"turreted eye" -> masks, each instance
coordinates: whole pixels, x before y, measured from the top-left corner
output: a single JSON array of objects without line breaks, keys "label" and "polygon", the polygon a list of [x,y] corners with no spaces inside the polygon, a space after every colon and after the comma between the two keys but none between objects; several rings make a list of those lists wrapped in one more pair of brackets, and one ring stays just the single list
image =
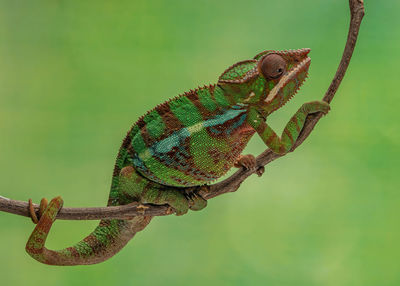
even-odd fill
[{"label": "turreted eye", "polygon": [[262,73],[266,79],[276,79],[282,76],[283,74],[286,70],[286,61],[280,55],[276,54],[267,54],[261,61],[259,65],[259,68]]}]

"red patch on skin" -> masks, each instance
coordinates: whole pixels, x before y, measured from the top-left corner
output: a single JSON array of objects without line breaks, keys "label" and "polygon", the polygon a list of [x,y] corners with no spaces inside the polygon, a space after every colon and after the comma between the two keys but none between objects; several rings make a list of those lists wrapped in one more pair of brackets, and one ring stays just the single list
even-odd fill
[{"label": "red patch on skin", "polygon": [[120,171],[120,175],[126,177],[130,177],[135,171],[134,167],[132,166],[127,166],[121,169],[123,170]]},{"label": "red patch on skin", "polygon": [[257,128],[257,132],[260,134],[263,134],[266,128],[266,125],[265,124],[261,124],[256,127]]},{"label": "red patch on skin", "polygon": [[29,249],[29,253],[32,254],[39,254],[43,253],[43,248],[27,248],[28,251]]},{"label": "red patch on skin", "polygon": [[157,140],[155,138],[151,137],[148,131],[147,130],[147,124],[140,129],[140,133],[144,142],[147,147],[152,146]]},{"label": "red patch on skin", "polygon": [[294,140],[289,130],[288,129],[284,129],[284,131],[289,138],[292,144],[294,143]]},{"label": "red patch on skin", "polygon": [[43,244],[44,243],[44,239],[37,237],[35,238],[35,242],[39,244]]},{"label": "red patch on skin", "polygon": [[50,229],[51,227],[53,222],[49,216],[45,214],[40,220],[39,224],[37,226],[37,230],[42,232],[47,233]]},{"label": "red patch on skin", "polygon": [[184,126],[179,120],[172,112],[170,109],[169,102],[165,102],[165,103],[158,105],[155,109],[161,117],[162,118],[165,125],[165,129],[167,132],[161,136],[160,140],[167,137],[173,133],[175,131],[184,128]]},{"label": "red patch on skin", "polygon": [[209,154],[211,158],[212,159],[214,164],[217,164],[221,159],[221,152],[220,152],[217,150],[213,149],[209,149],[207,152],[207,154]]},{"label": "red patch on skin", "polygon": [[268,146],[274,141],[276,140],[277,136],[274,132],[272,135],[267,138],[266,142]]},{"label": "red patch on skin", "polygon": [[214,115],[209,110],[205,108],[205,107],[199,100],[198,91],[201,90],[206,89],[206,87],[205,87],[194,90],[190,90],[192,91],[185,93],[185,95],[193,104],[201,114],[203,119],[204,120],[205,120],[211,116]]},{"label": "red patch on skin", "polygon": [[65,249],[70,252],[72,257],[76,258],[80,258],[80,255],[78,251],[73,247],[68,247],[70,248]]}]

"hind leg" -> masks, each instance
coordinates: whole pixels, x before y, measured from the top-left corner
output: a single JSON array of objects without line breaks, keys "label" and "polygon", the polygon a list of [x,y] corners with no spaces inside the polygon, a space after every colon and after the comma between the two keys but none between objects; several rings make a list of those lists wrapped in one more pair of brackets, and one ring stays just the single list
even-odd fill
[{"label": "hind leg", "polygon": [[138,201],[142,203],[147,203],[159,205],[167,204],[176,210],[176,215],[182,215],[188,212],[189,206],[189,202],[182,190],[173,188],[168,186],[164,186],[149,180],[137,173],[137,171],[131,166],[127,166],[122,169],[120,173],[120,195],[126,203],[134,201]]},{"label": "hind leg", "polygon": [[186,196],[189,202],[189,208],[194,211],[198,211],[201,210],[207,206],[207,200],[206,200],[195,192],[191,192],[187,194],[186,195]]},{"label": "hind leg", "polygon": [[189,208],[189,202],[185,196],[183,192],[176,189],[168,189],[150,188],[144,192],[141,199],[142,203],[149,203],[159,205],[167,204],[175,209],[176,215],[180,216],[186,214]]}]

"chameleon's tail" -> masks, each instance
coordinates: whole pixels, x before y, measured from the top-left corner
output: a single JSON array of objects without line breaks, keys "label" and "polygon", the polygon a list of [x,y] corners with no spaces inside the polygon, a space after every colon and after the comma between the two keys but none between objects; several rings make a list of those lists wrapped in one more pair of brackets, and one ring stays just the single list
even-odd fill
[{"label": "chameleon's tail", "polygon": [[45,247],[45,241],[58,212],[61,208],[63,203],[61,197],[56,197],[50,203],[30,237],[26,246],[26,250],[29,255],[40,262],[51,265],[80,265],[95,264],[106,260],[111,257],[127,244],[130,239],[138,232],[142,230],[150,221],[152,217],[146,216],[137,216],[130,220],[101,220],[100,224],[96,228],[92,233],[74,246],[57,251],[50,250]]}]

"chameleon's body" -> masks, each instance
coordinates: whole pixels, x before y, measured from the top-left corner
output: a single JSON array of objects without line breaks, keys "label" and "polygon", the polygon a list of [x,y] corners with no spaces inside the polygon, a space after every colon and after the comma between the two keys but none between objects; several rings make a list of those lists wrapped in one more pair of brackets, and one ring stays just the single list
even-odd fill
[{"label": "chameleon's body", "polygon": [[[275,152],[283,154],[289,151],[298,137],[308,114],[321,111],[326,113],[329,109],[328,103],[317,101],[304,104],[290,120],[280,138],[265,122],[268,115],[284,105],[296,92],[306,78],[310,62],[308,48],[294,51],[264,51],[251,60],[240,62],[227,69],[220,77],[218,83],[193,90],[159,105],[139,119],[127,134],[120,149],[116,162],[108,205],[122,205],[136,201],[155,204],[168,204],[175,209],[178,216],[186,213],[189,209],[198,210],[206,207],[206,201],[197,195],[184,193],[185,187],[201,186],[219,178],[237,163],[243,150],[252,136],[257,132],[267,146]],[[117,253],[133,236],[150,222],[151,217],[139,216],[129,220],[102,220],[94,232],[74,246],[60,251],[52,251],[45,248],[44,244],[48,233],[62,204],[62,198],[52,199],[27,243],[27,252],[38,261],[48,264],[61,265],[94,264],[103,261]],[[252,164],[241,164],[247,167]]]}]

